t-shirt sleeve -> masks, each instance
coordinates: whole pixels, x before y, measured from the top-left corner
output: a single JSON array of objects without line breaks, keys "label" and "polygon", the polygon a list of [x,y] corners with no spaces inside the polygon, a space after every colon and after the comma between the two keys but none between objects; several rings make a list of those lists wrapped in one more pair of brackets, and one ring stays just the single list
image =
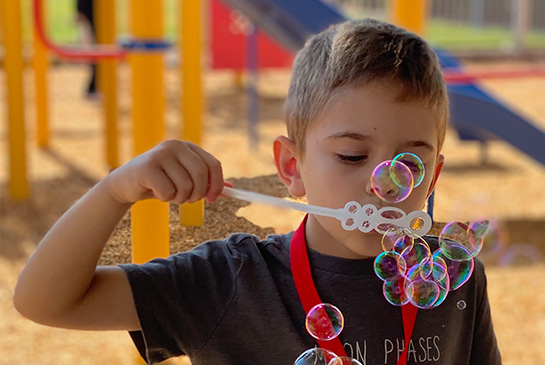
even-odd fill
[{"label": "t-shirt sleeve", "polygon": [[481,262],[476,260],[475,271],[474,275],[476,275],[479,297],[476,314],[471,355],[471,364],[479,365],[484,364],[493,365],[497,365],[501,364],[501,358],[497,343],[496,337],[494,332],[487,290],[487,281],[484,266]]},{"label": "t-shirt sleeve", "polygon": [[156,259],[142,265],[120,265],[129,279],[142,331],[131,332],[131,336],[141,355],[151,364],[162,361],[168,358],[183,355],[195,356],[204,346],[217,326],[236,294],[236,280],[242,261],[236,249],[237,242],[244,238],[238,236],[232,236],[224,241],[213,241],[202,244],[191,251],[178,254],[165,259]]}]

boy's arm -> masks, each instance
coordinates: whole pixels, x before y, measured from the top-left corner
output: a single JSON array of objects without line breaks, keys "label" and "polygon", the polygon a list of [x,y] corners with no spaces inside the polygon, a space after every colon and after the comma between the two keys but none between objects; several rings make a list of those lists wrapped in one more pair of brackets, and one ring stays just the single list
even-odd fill
[{"label": "boy's arm", "polygon": [[115,267],[96,267],[103,248],[117,224],[133,203],[139,200],[154,197],[164,201],[173,201],[177,203],[192,202],[205,197],[209,200],[217,199],[223,188],[223,178],[220,164],[215,158],[195,145],[179,141],[167,141],[116,170],[97,184],[63,215],[43,239],[21,274],[15,290],[14,304],[18,311],[31,320],[48,325],[67,328],[102,330],[106,329],[133,330],[139,329],[139,323],[129,283],[122,269]]}]

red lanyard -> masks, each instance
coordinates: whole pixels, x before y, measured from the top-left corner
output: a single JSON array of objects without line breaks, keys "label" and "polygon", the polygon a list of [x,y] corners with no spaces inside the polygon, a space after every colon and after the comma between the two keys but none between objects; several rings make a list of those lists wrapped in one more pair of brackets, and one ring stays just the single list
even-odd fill
[{"label": "red lanyard", "polygon": [[[310,264],[306,247],[305,234],[305,225],[308,214],[293,235],[290,244],[290,262],[293,278],[300,299],[306,314],[316,305],[322,303],[317,291],[312,277]],[[405,342],[404,350],[398,360],[398,365],[403,365],[407,363],[407,351],[409,342],[413,331],[417,313],[417,308],[409,303],[401,307],[402,313]],[[332,351],[339,356],[347,356],[343,345],[338,337],[328,341],[318,340],[319,347]]]}]

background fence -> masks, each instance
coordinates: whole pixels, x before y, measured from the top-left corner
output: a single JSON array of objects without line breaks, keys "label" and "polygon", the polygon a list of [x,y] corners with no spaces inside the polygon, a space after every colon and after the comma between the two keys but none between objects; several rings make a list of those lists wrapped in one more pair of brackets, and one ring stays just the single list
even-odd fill
[{"label": "background fence", "polygon": [[[430,0],[427,32],[425,36],[433,45],[448,49],[476,53],[484,51],[510,51],[515,53],[536,50],[545,51],[545,0]],[[338,5],[346,15],[353,17],[373,17],[384,20],[388,19],[388,0],[329,0],[329,2]]]}]

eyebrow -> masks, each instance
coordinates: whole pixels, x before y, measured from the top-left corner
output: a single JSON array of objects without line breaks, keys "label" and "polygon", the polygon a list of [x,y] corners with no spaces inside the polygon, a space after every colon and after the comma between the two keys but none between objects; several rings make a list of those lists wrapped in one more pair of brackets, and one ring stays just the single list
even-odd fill
[{"label": "eyebrow", "polygon": [[429,150],[433,152],[435,149],[432,144],[426,141],[421,140],[417,140],[415,141],[410,141],[404,144],[403,147],[424,147]]},{"label": "eyebrow", "polygon": [[[356,140],[361,141],[372,139],[372,137],[370,136],[354,132],[341,132],[330,135],[326,139],[330,140],[347,138]],[[409,141],[403,144],[403,147],[423,147],[432,152],[435,150],[434,146],[430,143],[426,141],[422,140],[415,140],[413,141]]]},{"label": "eyebrow", "polygon": [[348,138],[358,140],[367,140],[371,138],[370,136],[361,134],[360,133],[350,132],[340,132],[329,136],[325,139],[337,139]]}]

